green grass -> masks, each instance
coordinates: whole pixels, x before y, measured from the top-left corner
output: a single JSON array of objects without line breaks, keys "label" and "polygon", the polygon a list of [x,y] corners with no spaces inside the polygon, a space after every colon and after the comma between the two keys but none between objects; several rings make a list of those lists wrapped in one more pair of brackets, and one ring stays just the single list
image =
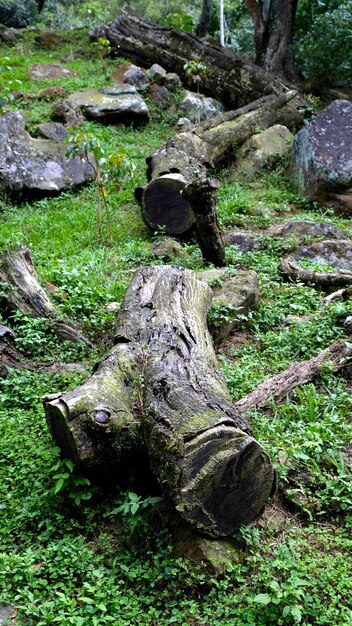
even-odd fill
[{"label": "green grass", "polygon": [[[252,415],[253,432],[269,453],[278,473],[279,497],[263,521],[237,532],[233,539],[237,556],[221,577],[173,554],[167,502],[137,509],[134,514],[110,513],[126,504],[125,484],[117,479],[104,492],[64,461],[60,461],[47,429],[41,402],[42,395],[75,387],[85,376],[55,376],[16,370],[0,381],[0,602],[13,604],[18,612],[18,626],[80,625],[149,626],[296,626],[347,626],[352,623],[351,578],[348,565],[352,550],[351,455],[352,409],[348,378],[332,375],[327,367],[319,381],[297,391],[281,405]],[[114,319],[107,307],[112,302],[120,302],[135,270],[142,265],[156,262],[152,254],[153,234],[147,231],[133,197],[133,187],[145,184],[145,158],[173,134],[173,119],[151,107],[151,122],[141,129],[105,126],[86,121],[81,131],[94,133],[108,153],[122,150],[136,165],[134,181],[120,180],[120,187],[108,186],[108,200],[112,215],[113,237],[109,240],[106,223],[102,239],[97,239],[96,190],[93,183],[76,192],[31,203],[13,204],[7,197],[0,200],[0,250],[24,243],[31,248],[41,282],[50,282],[56,305],[91,337],[97,346],[95,351],[60,342],[43,321],[18,314],[6,321],[17,331],[17,347],[33,360],[82,361],[89,366],[108,348]],[[234,401],[244,396],[266,378],[284,370],[291,362],[310,358],[335,340],[345,338],[344,318],[350,314],[350,303],[337,301],[323,307],[323,293],[313,287],[283,280],[278,268],[280,259],[294,243],[267,236],[261,249],[242,255],[235,245],[227,249],[230,268],[253,268],[258,274],[261,298],[259,308],[242,321],[249,340],[241,346],[223,345],[220,363]],[[11,57],[10,69],[0,73],[0,91],[12,82],[35,99],[10,105],[24,111],[30,127],[47,119],[51,105],[36,98],[42,87],[60,83],[68,92],[93,85],[102,86],[118,61],[108,61],[102,69],[84,31],[72,32],[56,51],[45,51],[34,43],[34,33],[28,33],[17,48],[3,47],[0,55]],[[223,229],[238,226],[258,232],[280,219],[328,221],[350,234],[350,222],[309,204],[296,194],[283,163],[275,171],[253,179],[247,184],[228,181],[226,170],[221,175],[218,208]],[[55,62],[74,53],[67,66],[80,74],[70,80],[29,83],[27,70],[32,62]],[[194,270],[202,266],[199,248],[192,242],[184,245],[176,263]],[[141,493],[138,501],[147,504],[154,493]],[[305,320],[287,319],[287,315],[308,316]],[[139,489],[131,476],[129,491]]]}]

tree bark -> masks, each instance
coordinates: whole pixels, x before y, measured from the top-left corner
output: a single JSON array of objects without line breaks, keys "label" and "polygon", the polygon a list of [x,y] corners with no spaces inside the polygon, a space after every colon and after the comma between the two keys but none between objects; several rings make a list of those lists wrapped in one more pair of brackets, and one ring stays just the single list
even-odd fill
[{"label": "tree bark", "polygon": [[109,40],[113,55],[132,59],[133,62],[147,68],[153,64],[162,62],[163,67],[170,72],[176,72],[184,83],[187,84],[187,78],[184,67],[191,59],[203,62],[207,67],[202,86],[205,94],[221,100],[228,108],[233,109],[248,103],[266,94],[277,94],[285,93],[288,89],[284,83],[235,53],[216,44],[205,41],[194,35],[155,24],[130,14],[123,10],[116,20],[95,29],[93,36],[97,38],[104,36]]},{"label": "tree bark", "polygon": [[17,251],[5,251],[0,258],[0,281],[3,286],[3,291],[0,297],[0,310],[5,311],[5,314],[18,309],[24,314],[28,314],[34,317],[46,318],[53,326],[56,333],[61,339],[71,341],[75,343],[90,343],[85,336],[71,323],[63,319],[39,283],[33,261],[31,251],[24,245],[20,245]]},{"label": "tree bark", "polygon": [[127,446],[135,455],[143,440],[148,450],[152,471],[158,479],[164,494],[170,498],[183,518],[205,533],[214,536],[230,535],[240,524],[250,522],[261,511],[272,492],[275,481],[274,471],[266,453],[250,434],[248,424],[232,406],[224,380],[218,372],[214,349],[206,325],[206,317],[211,298],[211,288],[196,279],[194,272],[170,266],[149,266],[137,272],[127,292],[121,308],[115,333],[115,346],[111,353],[99,364],[90,378],[76,390],[44,399],[48,425],[55,439],[65,453],[87,466],[116,464]]},{"label": "tree bark", "polygon": [[213,10],[213,0],[203,0],[201,16],[200,17],[199,22],[195,30],[195,32],[198,37],[204,37],[208,32]]},{"label": "tree bark", "polygon": [[135,193],[136,198],[140,200],[142,208],[142,216],[146,224],[154,230],[161,227],[165,228],[167,235],[183,235],[195,225],[195,217],[189,202],[185,201],[182,191],[186,185],[198,178],[206,178],[208,170],[215,170],[224,164],[235,155],[237,150],[258,128],[265,129],[277,123],[283,124],[292,129],[301,123],[303,119],[294,102],[296,92],[292,91],[278,96],[266,96],[239,109],[218,115],[186,132],[179,133],[168,141],[152,155],[147,158],[147,177],[150,182],[144,189],[138,188]]},{"label": "tree bark", "polygon": [[224,245],[215,208],[217,190],[221,185],[216,179],[196,179],[190,184],[183,189],[182,196],[189,202],[195,217],[198,240],[199,246],[202,252],[203,260],[206,262],[213,263],[215,266],[222,267],[226,264]]},{"label": "tree bark", "polygon": [[294,67],[293,48],[292,44],[294,23],[298,2],[298,0],[258,0],[246,0],[246,4],[252,20],[254,29],[254,36],[256,51],[256,63],[260,65],[264,65],[267,70],[283,80],[295,81],[297,77]]},{"label": "tree bark", "polygon": [[323,288],[332,288],[332,287],[348,285],[352,284],[352,272],[347,270],[341,270],[334,272],[320,272],[303,268],[301,267],[290,258],[285,258],[280,263],[280,270],[283,275],[289,278],[293,278],[309,284],[314,284]]}]

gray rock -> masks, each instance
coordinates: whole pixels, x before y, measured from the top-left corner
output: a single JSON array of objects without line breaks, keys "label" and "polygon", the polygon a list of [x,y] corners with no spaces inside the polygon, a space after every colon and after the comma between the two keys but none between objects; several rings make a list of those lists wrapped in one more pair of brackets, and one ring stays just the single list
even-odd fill
[{"label": "gray rock", "polygon": [[35,63],[30,66],[29,71],[29,79],[32,81],[61,78],[71,76],[78,76],[77,72],[71,70],[58,64]]},{"label": "gray rock", "polygon": [[292,133],[284,126],[277,124],[259,133],[252,135],[242,146],[237,156],[237,160],[235,165],[231,170],[230,177],[248,176],[253,175],[263,168],[274,164],[278,157],[286,156],[290,153],[293,137]]},{"label": "gray rock", "polygon": [[245,232],[235,231],[230,231],[223,236],[224,243],[228,245],[235,245],[239,248],[241,252],[245,253],[254,250],[259,240],[255,238],[250,234]]},{"label": "gray rock", "polygon": [[352,103],[346,100],[336,100],[319,114],[295,136],[292,148],[292,174],[301,193],[305,194],[309,200],[316,201],[322,206],[332,206],[341,212],[348,215],[352,215]]},{"label": "gray rock", "polygon": [[170,94],[168,90],[165,86],[161,86],[153,83],[154,84],[150,84],[148,94],[151,100],[156,104],[162,109],[167,109],[169,102]]},{"label": "gray rock", "polygon": [[199,122],[210,118],[219,113],[224,111],[225,109],[224,105],[220,102],[212,98],[206,97],[203,95],[188,91],[187,91],[185,96],[179,107],[180,113],[184,113],[193,122]]},{"label": "gray rock", "polygon": [[66,158],[66,142],[32,138],[25,129],[25,118],[20,112],[6,112],[0,119],[0,135],[2,139],[0,146],[0,190],[6,193],[26,196],[45,195],[51,195],[80,185],[93,178],[92,169],[87,162],[82,161],[78,157],[70,159]]},{"label": "gray rock", "polygon": [[8,43],[16,43],[22,36],[21,32],[18,30],[14,28],[10,27],[11,28],[7,28],[1,32],[0,33],[0,39],[5,42]]},{"label": "gray rock", "polygon": [[162,237],[164,238],[159,238],[153,243],[152,248],[152,252],[155,257],[162,258],[166,260],[171,260],[176,257],[178,257],[183,247],[174,239],[170,237]]},{"label": "gray rock", "polygon": [[308,246],[303,246],[296,251],[292,258],[297,260],[302,259],[307,259],[313,263],[317,263],[329,266],[337,270],[345,270],[352,271],[352,240],[324,240],[326,241],[316,242]]},{"label": "gray rock", "polygon": [[296,238],[303,241],[306,237],[313,238],[346,239],[346,235],[339,229],[335,226],[331,224],[320,222],[312,222],[304,220],[285,222],[276,224],[265,231],[265,235],[277,237],[286,240],[292,238]]},{"label": "gray rock", "polygon": [[239,315],[245,315],[251,310],[257,307],[259,300],[258,281],[256,272],[252,270],[229,270],[225,268],[202,271],[198,273],[198,278],[203,281],[207,282],[213,291],[212,309],[210,315],[209,324],[209,328],[215,342],[219,341],[229,334],[239,324]]},{"label": "gray rock", "polygon": [[180,78],[177,73],[171,72],[173,73],[167,73],[165,77],[165,85],[168,89],[173,90],[177,89],[182,87],[182,82]]},{"label": "gray rock", "polygon": [[84,121],[84,117],[79,107],[73,105],[69,100],[63,100],[65,101],[59,102],[52,107],[50,115],[52,120],[65,123],[68,126],[79,127]]},{"label": "gray rock", "polygon": [[191,121],[186,117],[182,117],[177,121],[176,126],[178,132],[185,132],[191,129],[193,125]]},{"label": "gray rock", "polygon": [[145,72],[141,68],[137,66],[132,64],[127,71],[123,74],[123,81],[128,84],[135,86],[137,90],[145,90],[149,84],[149,80]]},{"label": "gray rock", "polygon": [[165,69],[161,66],[155,62],[148,71],[148,75],[151,80],[156,83],[162,86],[165,82],[166,75],[167,73]]},{"label": "gray rock", "polygon": [[110,88],[94,89],[89,89],[76,92],[69,96],[69,100],[74,107],[79,107],[87,119],[95,119],[107,123],[140,123],[148,121],[149,115],[147,105],[138,93],[135,87],[131,85],[122,84]]},{"label": "gray rock", "polygon": [[42,138],[57,141],[63,141],[69,134],[66,128],[62,124],[55,122],[48,122],[37,125],[32,135],[36,138]]}]

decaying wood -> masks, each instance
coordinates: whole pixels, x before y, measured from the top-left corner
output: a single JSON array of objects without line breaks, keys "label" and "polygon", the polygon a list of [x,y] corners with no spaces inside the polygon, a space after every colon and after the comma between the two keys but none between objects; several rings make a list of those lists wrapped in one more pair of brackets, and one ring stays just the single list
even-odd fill
[{"label": "decaying wood", "polygon": [[84,365],[77,363],[64,363],[51,361],[39,362],[30,361],[16,348],[15,341],[16,337],[14,332],[9,328],[0,323],[0,378],[5,378],[11,369],[18,369],[56,374],[66,372],[84,372],[88,370]]},{"label": "decaying wood", "polygon": [[305,384],[313,380],[318,377],[323,367],[328,365],[331,371],[337,372],[347,365],[351,361],[352,351],[349,342],[335,342],[316,356],[308,360],[293,363],[283,372],[273,377],[266,380],[257,387],[252,393],[235,403],[235,407],[240,413],[244,415],[249,411],[255,408],[267,408],[271,406],[273,402],[279,403],[285,400],[290,393],[297,387]]},{"label": "decaying wood", "polygon": [[291,128],[302,123],[302,116],[293,102],[298,92],[290,91],[278,96],[266,96],[239,109],[218,115],[186,132],[179,133],[168,141],[152,155],[146,159],[148,184],[143,191],[139,187],[135,194],[142,207],[142,216],[146,224],[154,229],[164,227],[169,235],[179,235],[188,231],[195,223],[195,218],[190,204],[186,202],[181,193],[185,186],[198,178],[206,178],[208,171],[218,169],[234,156],[239,147],[260,128],[262,130],[278,123],[284,124]]},{"label": "decaying wood", "polygon": [[352,272],[347,270],[341,269],[335,272],[320,272],[308,269],[302,268],[290,258],[285,258],[280,263],[280,269],[283,275],[289,278],[297,279],[305,283],[314,284],[323,288],[329,288],[339,286],[352,284]]},{"label": "decaying wood", "polygon": [[216,203],[216,193],[221,184],[216,179],[210,178],[205,179],[194,179],[191,184],[187,185],[182,192],[182,197],[188,201],[195,217],[198,241],[200,247],[202,252],[203,260],[222,268],[226,263],[224,245],[219,225],[215,207]]},{"label": "decaying wood", "polygon": [[206,94],[221,100],[229,108],[233,109],[252,101],[265,94],[282,94],[288,90],[287,86],[281,81],[232,51],[212,42],[205,41],[194,35],[158,25],[142,19],[123,10],[115,21],[111,22],[96,29],[94,34],[96,38],[103,36],[109,40],[113,55],[125,57],[142,66],[148,68],[155,63],[161,63],[167,71],[177,73],[186,85],[187,81],[185,65],[193,60],[201,61],[208,68],[202,79],[202,90]]},{"label": "decaying wood", "polygon": [[127,292],[120,311],[115,332],[115,346],[109,355],[99,363],[91,377],[74,391],[45,397],[44,402],[48,424],[54,438],[65,453],[84,465],[105,467],[110,463],[113,467],[128,450],[135,456],[144,444],[148,450],[152,471],[158,479],[165,495],[169,497],[183,518],[211,536],[230,535],[240,524],[249,522],[261,511],[273,490],[274,471],[267,455],[250,433],[248,423],[232,405],[223,378],[219,373],[212,342],[205,322],[211,299],[211,290],[206,284],[198,281],[194,272],[170,266],[148,266],[137,272]]},{"label": "decaying wood", "polygon": [[24,245],[20,245],[16,251],[5,251],[0,258],[0,281],[2,285],[2,292],[0,298],[0,309],[6,314],[18,310],[24,314],[47,319],[51,324],[56,333],[61,339],[71,341],[75,343],[89,343],[82,333],[71,323],[63,319],[43,288],[39,283],[33,261],[31,251]]}]

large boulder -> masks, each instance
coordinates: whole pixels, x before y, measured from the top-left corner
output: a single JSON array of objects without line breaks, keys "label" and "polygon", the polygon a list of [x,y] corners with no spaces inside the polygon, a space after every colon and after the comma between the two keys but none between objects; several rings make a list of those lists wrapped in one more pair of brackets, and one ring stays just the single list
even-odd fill
[{"label": "large boulder", "polygon": [[2,139],[0,143],[0,193],[5,192],[11,195],[34,196],[51,195],[72,188],[76,187],[93,178],[92,169],[88,163],[83,161],[77,157],[68,159],[66,155],[66,145],[64,141],[55,141],[32,138],[25,129],[25,118],[20,112],[6,112],[0,119],[0,135]]},{"label": "large boulder", "polygon": [[348,215],[352,215],[352,103],[346,100],[336,100],[313,119],[309,124],[299,131],[295,137],[292,148],[292,173],[299,189],[311,201],[316,201],[323,206],[333,206],[340,212]]},{"label": "large boulder", "polygon": [[250,176],[255,174],[264,167],[273,166],[279,157],[283,157],[289,154],[293,139],[293,136],[287,127],[277,124],[251,136],[242,146],[237,156],[237,160],[235,166],[231,171],[231,177],[236,176]]},{"label": "large boulder", "polygon": [[69,96],[69,100],[74,107],[79,107],[87,119],[94,119],[106,123],[140,123],[147,122],[149,117],[148,108],[144,101],[138,93],[135,87],[131,85],[124,84],[107,88],[95,89],[88,89],[76,92]]}]

